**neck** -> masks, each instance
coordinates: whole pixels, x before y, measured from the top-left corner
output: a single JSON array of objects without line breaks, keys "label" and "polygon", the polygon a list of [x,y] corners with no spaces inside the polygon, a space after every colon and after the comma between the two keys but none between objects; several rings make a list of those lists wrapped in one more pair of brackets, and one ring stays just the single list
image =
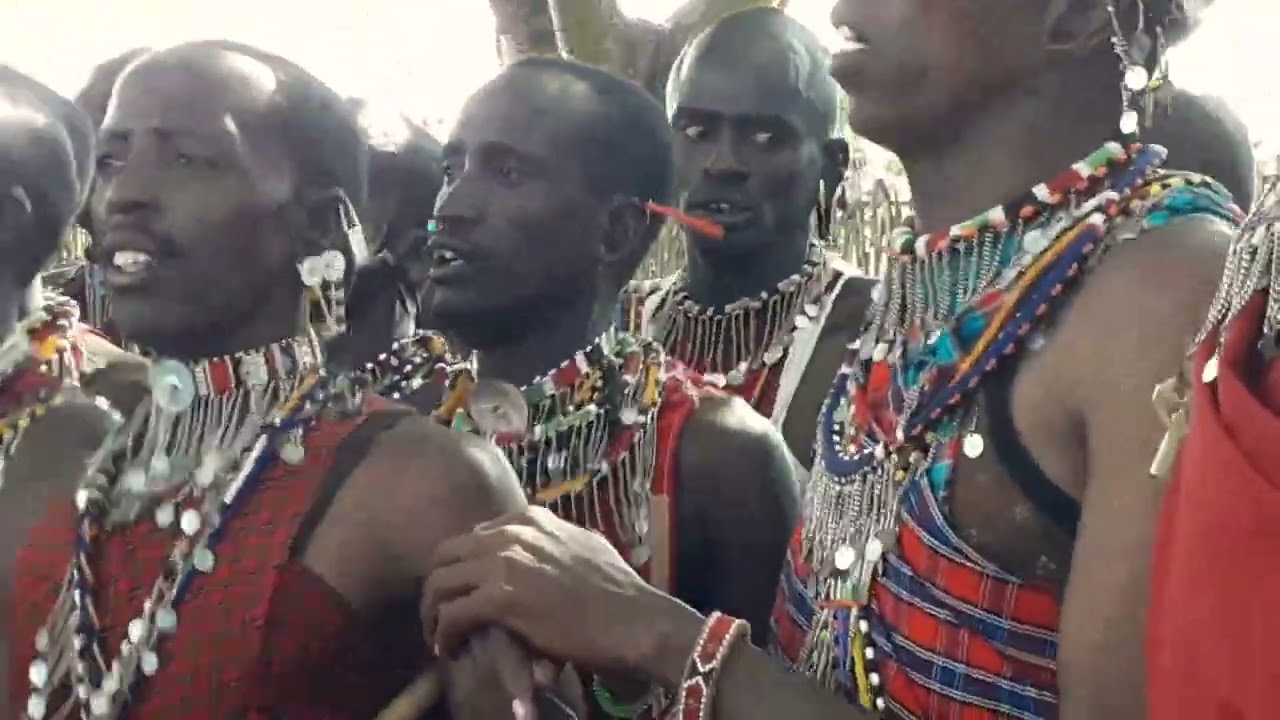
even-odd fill
[{"label": "neck", "polygon": [[236,329],[218,325],[201,327],[199,332],[155,338],[141,344],[147,349],[158,355],[184,361],[189,361],[226,356],[272,344],[283,339],[302,335],[308,332],[306,319],[300,316],[296,300],[290,305],[269,302]]},{"label": "neck", "polygon": [[498,380],[522,387],[559,365],[578,351],[587,347],[613,325],[613,307],[599,306],[584,302],[567,308],[546,318],[544,322],[529,324],[525,333],[502,344],[476,348],[479,377]]},{"label": "neck", "polygon": [[809,234],[807,228],[801,228],[751,251],[742,253],[708,253],[692,240],[686,241],[688,259],[686,269],[687,280],[684,289],[692,300],[702,306],[720,308],[744,298],[775,290],[780,282],[801,270],[809,254]]},{"label": "neck", "polygon": [[1010,201],[1038,183],[1050,179],[1116,135],[1121,112],[1119,79],[1115,77],[1115,57],[1098,57],[1048,71],[1027,84],[985,99],[965,124],[952,131],[945,142],[898,151],[910,184],[917,232],[937,232],[967,220],[992,207]]}]

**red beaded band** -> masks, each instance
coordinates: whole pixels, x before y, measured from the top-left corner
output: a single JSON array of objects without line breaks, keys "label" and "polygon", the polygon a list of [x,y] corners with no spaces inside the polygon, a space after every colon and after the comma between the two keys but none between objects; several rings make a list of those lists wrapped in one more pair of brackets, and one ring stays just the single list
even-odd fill
[{"label": "red beaded band", "polygon": [[749,635],[750,628],[747,622],[714,611],[706,620],[696,646],[686,667],[676,700],[668,716],[672,720],[711,720],[713,701],[723,661],[738,640]]}]

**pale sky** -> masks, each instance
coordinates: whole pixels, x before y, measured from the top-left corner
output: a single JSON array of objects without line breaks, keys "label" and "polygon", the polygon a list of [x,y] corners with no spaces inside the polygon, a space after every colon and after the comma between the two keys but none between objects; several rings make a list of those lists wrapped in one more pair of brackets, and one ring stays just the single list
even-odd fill
[{"label": "pale sky", "polygon": [[[249,43],[285,56],[301,64],[345,94],[363,96],[392,105],[447,130],[465,97],[496,71],[492,18],[486,0],[0,0],[0,62],[13,65],[69,95],[79,88],[93,64],[133,47],[167,45],[188,40],[221,37]],[[1280,151],[1280,88],[1272,54],[1274,28],[1280,27],[1280,0],[1217,0],[1200,32],[1174,53],[1173,77],[1182,87],[1223,96],[1243,118],[1269,155]],[[829,33],[828,13],[833,0],[792,0],[792,14],[821,33]],[[669,15],[681,0],[619,0],[627,13],[659,21]]]}]

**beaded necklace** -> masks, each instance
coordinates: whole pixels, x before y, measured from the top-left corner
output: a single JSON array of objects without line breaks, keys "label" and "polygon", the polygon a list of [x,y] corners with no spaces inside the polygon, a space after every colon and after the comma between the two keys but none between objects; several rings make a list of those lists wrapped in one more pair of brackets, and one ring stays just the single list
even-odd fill
[{"label": "beaded necklace", "polygon": [[817,242],[812,242],[808,256],[799,271],[783,280],[772,290],[755,297],[742,298],[721,308],[703,307],[692,300],[683,288],[686,281],[679,279],[663,292],[655,317],[656,335],[668,354],[700,372],[712,384],[736,387],[746,382],[751,371],[777,365],[784,357],[796,331],[812,324],[821,314],[823,296],[831,279],[830,257]]},{"label": "beaded necklace", "polygon": [[[446,406],[453,406],[452,416],[440,415],[456,429],[490,435],[508,457],[531,502],[546,506],[560,516],[579,525],[600,530],[629,548],[642,547],[647,539],[649,496],[656,459],[656,421],[662,397],[665,356],[657,342],[628,334],[610,332],[557,367],[519,390],[529,414],[526,432],[500,438],[483,432],[484,420],[475,416],[486,409],[446,399]],[[455,390],[474,386],[470,368],[459,368],[450,383]]]},{"label": "beaded necklace", "polygon": [[390,349],[365,365],[358,373],[360,380],[369,392],[394,400],[401,400],[413,394],[433,379],[444,380],[452,363],[447,342],[441,335],[432,331],[420,331],[411,336],[396,340]]},{"label": "beaded necklace", "polygon": [[[94,457],[74,497],[78,513],[77,534],[72,559],[47,623],[37,633],[28,678],[32,688],[26,708],[26,720],[43,720],[53,708],[53,717],[120,718],[138,681],[159,671],[158,643],[177,631],[177,608],[194,579],[214,570],[216,546],[232,516],[276,458],[292,463],[302,462],[300,437],[322,409],[354,405],[355,399],[341,394],[319,368],[319,357],[313,337],[283,341],[255,351],[188,364],[166,359],[154,363],[150,375],[153,403],[128,423],[117,417],[118,428]],[[136,522],[144,507],[153,507],[153,520],[162,530],[175,526],[175,545],[137,616],[130,622],[117,656],[110,658],[94,606],[96,586],[94,563],[98,541],[114,529]],[[175,452],[191,438],[199,439],[186,454]],[[146,467],[142,481],[135,479],[138,468]]]},{"label": "beaded necklace", "polygon": [[19,324],[0,347],[0,464],[13,453],[26,427],[62,397],[57,391],[63,383],[79,384],[83,361],[81,353],[70,336],[78,321],[79,313],[76,303],[67,297],[51,294],[44,297],[40,306]]},{"label": "beaded necklace", "polygon": [[997,207],[944,232],[918,236],[906,231],[895,234],[890,252],[892,265],[876,290],[867,327],[850,348],[820,415],[815,468],[806,501],[800,551],[817,576],[812,580],[819,607],[796,667],[834,688],[842,674],[853,673],[863,705],[882,709],[866,618],[862,616],[881,557],[895,549],[902,491],[911,483],[924,483],[940,497],[945,497],[958,451],[975,458],[983,449],[971,401],[984,375],[994,370],[1000,357],[1014,354],[1078,270],[1121,237],[1107,232],[1112,222],[1128,212],[1134,196],[1164,160],[1163,148],[1107,144],[1073,167],[1010,205]]}]

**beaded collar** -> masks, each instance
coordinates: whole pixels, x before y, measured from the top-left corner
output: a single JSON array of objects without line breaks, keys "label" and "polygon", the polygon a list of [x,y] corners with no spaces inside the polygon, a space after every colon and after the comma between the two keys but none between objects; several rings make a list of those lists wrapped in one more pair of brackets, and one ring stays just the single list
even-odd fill
[{"label": "beaded collar", "polygon": [[656,335],[669,355],[701,373],[709,383],[734,387],[744,384],[751,371],[777,365],[786,354],[795,332],[812,324],[821,313],[823,296],[831,279],[830,256],[814,241],[801,270],[783,280],[772,290],[753,297],[740,299],[721,308],[706,308],[694,302],[683,289],[684,281],[679,279],[667,289],[655,315]]},{"label": "beaded collar", "polygon": [[[815,468],[808,492],[800,541],[804,560],[816,573],[817,602],[826,608],[815,621],[798,666],[829,682],[840,674],[827,666],[849,659],[841,652],[831,652],[830,639],[841,635],[833,623],[850,623],[837,609],[864,607],[881,558],[895,548],[902,490],[912,482],[927,483],[931,491],[944,498],[958,452],[975,457],[983,451],[971,400],[984,375],[994,369],[999,358],[1015,353],[1068,282],[1080,275],[1068,269],[1095,259],[1113,240],[1107,229],[1128,212],[1133,199],[1164,160],[1163,148],[1107,144],[1051,181],[1036,186],[1025,197],[942,232],[919,236],[904,231],[894,236],[892,265],[875,292],[867,326],[848,352],[819,418]],[[875,675],[862,657],[857,659],[860,696],[869,698]]]},{"label": "beaded collar", "polygon": [[446,381],[450,365],[455,364],[451,357],[447,341],[438,333],[431,331],[420,331],[411,336],[396,340],[389,350],[363,366],[358,373],[360,380],[369,392],[394,400],[401,400],[413,394],[433,379]]},{"label": "beaded collar", "polygon": [[78,322],[79,310],[75,302],[63,295],[45,295],[40,306],[19,324],[0,347],[0,462],[12,454],[24,430],[33,418],[44,413],[51,402],[56,402],[60,396],[57,392],[63,383],[78,384],[83,367],[83,352],[74,341],[72,334]]},{"label": "beaded collar", "polygon": [[665,356],[657,342],[632,335],[610,332],[557,367],[520,389],[529,422],[524,433],[504,435],[485,430],[486,419],[476,415],[487,411],[472,397],[467,404],[456,399],[457,389],[475,387],[470,367],[457,368],[449,384],[455,390],[445,402],[440,417],[459,430],[487,435],[495,441],[512,463],[531,502],[543,505],[576,524],[605,531],[630,547],[640,546],[646,538],[649,490],[656,461],[656,419],[662,396]]},{"label": "beaded collar", "polygon": [[[36,656],[27,669],[31,689],[26,708],[26,720],[73,715],[98,719],[119,719],[138,683],[159,671],[158,643],[178,630],[177,608],[195,578],[213,571],[216,547],[226,523],[276,459],[301,463],[301,453],[286,458],[287,450],[322,410],[354,402],[318,368],[319,355],[312,338],[296,338],[234,356],[186,364],[164,359],[153,366],[150,377],[153,399],[141,424],[117,418],[118,428],[91,462],[74,498],[79,516],[74,553],[49,619],[35,636]],[[126,637],[114,658],[105,646],[96,610],[94,556],[99,540],[117,526],[137,521],[141,512],[128,473],[141,457],[149,457],[146,480],[157,474],[168,491],[153,508],[153,521],[162,529],[174,528],[175,544],[137,616],[127,624]],[[168,436],[156,428],[173,429],[195,424],[205,426],[198,445],[191,448],[190,459],[198,463],[179,471],[178,454],[167,456],[187,435],[179,430]],[[233,406],[246,412],[220,415],[220,423],[200,423],[199,418],[230,397],[240,398]],[[236,390],[224,391],[227,366],[239,380]],[[140,455],[134,449],[140,442],[151,451]],[[213,380],[203,386],[195,379],[203,375]],[[158,433],[168,441],[153,442]]]}]

